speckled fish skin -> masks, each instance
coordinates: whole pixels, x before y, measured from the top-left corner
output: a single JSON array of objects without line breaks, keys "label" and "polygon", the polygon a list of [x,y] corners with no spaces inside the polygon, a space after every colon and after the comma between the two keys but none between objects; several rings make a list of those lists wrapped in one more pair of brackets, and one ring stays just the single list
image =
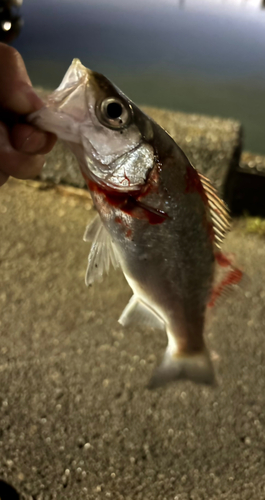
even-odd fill
[{"label": "speckled fish skin", "polygon": [[[54,132],[62,139],[66,141],[76,155],[102,223],[110,235],[126,278],[134,293],[135,301],[163,322],[168,336],[168,344],[162,364],[155,372],[150,383],[150,387],[158,386],[170,381],[184,378],[203,383],[212,383],[214,379],[212,367],[204,342],[203,335],[206,307],[212,288],[214,269],[214,250],[212,225],[207,199],[198,174],[180,148],[162,128],[147,116],[104,77],[85,68],[75,59],[59,89],[51,95],[45,108],[31,116],[31,120],[42,129]],[[107,99],[118,99],[126,111],[126,123],[109,127],[104,123],[105,117],[98,119],[99,105]],[[127,324],[131,311],[125,311],[122,324]]]}]

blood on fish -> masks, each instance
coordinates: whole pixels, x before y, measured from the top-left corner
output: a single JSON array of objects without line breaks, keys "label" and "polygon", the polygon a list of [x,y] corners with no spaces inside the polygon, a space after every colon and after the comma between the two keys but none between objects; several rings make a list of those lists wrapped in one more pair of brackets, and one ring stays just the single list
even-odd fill
[{"label": "blood on fish", "polygon": [[137,199],[136,201],[135,199],[136,207],[137,209],[141,209],[144,213],[144,217],[140,216],[135,218],[143,219],[147,219],[149,223],[153,225],[155,224],[159,224],[165,221],[168,217],[168,216],[165,212],[161,210],[155,209],[152,207],[147,206],[143,203]]},{"label": "blood on fish", "polygon": [[86,177],[85,177],[88,187],[91,191],[99,194],[104,196],[107,200],[110,205],[121,209],[124,204],[126,204],[128,198],[128,194],[123,192],[120,192],[111,188],[106,186],[106,188],[104,185],[104,188],[95,182]]},{"label": "blood on fish", "polygon": [[186,173],[185,177],[186,183],[185,193],[188,194],[197,192],[201,197],[205,205],[208,205],[208,200],[207,196],[205,192],[199,176],[196,170],[190,165],[188,165],[186,169]]},{"label": "blood on fish", "polygon": [[220,252],[216,252],[215,254],[215,258],[218,264],[222,267],[227,267],[231,265],[232,265],[232,263],[224,254]]},{"label": "blood on fish", "polygon": [[241,281],[243,274],[239,269],[232,269],[227,275],[221,282],[218,286],[213,289],[212,293],[211,298],[208,304],[208,307],[212,307],[215,305],[216,301],[222,294],[226,287],[233,286],[231,285],[236,285]]},{"label": "blood on fish", "polygon": [[147,206],[130,194],[126,193],[122,193],[108,187],[104,187],[100,186],[95,182],[89,179],[84,176],[90,190],[104,196],[107,202],[112,206],[118,208],[132,217],[141,220],[147,220],[151,225],[159,224],[165,221],[168,216],[164,211],[156,209]]},{"label": "blood on fish", "polygon": [[141,187],[140,193],[138,197],[139,198],[147,196],[150,193],[158,193],[159,189],[160,176],[159,175],[161,171],[161,166],[158,162],[156,164],[151,171],[144,186]]},{"label": "blood on fish", "polygon": [[130,186],[131,182],[129,178],[128,177],[124,171],[124,181],[125,179],[128,183],[128,186]]},{"label": "blood on fish", "polygon": [[132,234],[132,230],[131,228],[127,226],[126,221],[124,225],[124,222],[120,216],[116,216],[115,219],[115,223],[120,224],[124,226],[125,235],[127,238],[131,238]]}]

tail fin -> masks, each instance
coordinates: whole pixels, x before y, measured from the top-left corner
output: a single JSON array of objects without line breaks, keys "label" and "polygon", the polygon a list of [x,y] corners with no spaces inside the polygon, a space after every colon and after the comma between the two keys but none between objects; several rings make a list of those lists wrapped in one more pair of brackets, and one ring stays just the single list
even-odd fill
[{"label": "tail fin", "polygon": [[170,382],[181,380],[189,380],[198,383],[210,385],[214,385],[215,381],[215,378],[212,364],[206,348],[202,351],[195,354],[180,354],[173,356],[170,352],[166,351],[161,365],[155,370],[147,388],[151,389],[162,386]]}]

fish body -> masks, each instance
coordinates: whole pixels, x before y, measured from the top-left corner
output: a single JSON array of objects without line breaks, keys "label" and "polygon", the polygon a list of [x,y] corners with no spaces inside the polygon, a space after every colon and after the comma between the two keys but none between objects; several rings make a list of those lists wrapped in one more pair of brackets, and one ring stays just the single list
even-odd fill
[{"label": "fish body", "polygon": [[100,278],[111,262],[115,266],[120,265],[134,295],[120,317],[120,323],[126,325],[137,320],[166,330],[168,337],[168,345],[161,365],[154,373],[149,387],[159,386],[172,380],[184,378],[197,382],[212,383],[214,379],[212,365],[205,346],[203,336],[206,308],[212,293],[215,268],[215,227],[221,236],[228,225],[225,207],[216,195],[208,180],[199,175],[182,151],[169,135],[104,77],[85,68],[78,60],[74,60],[58,89],[49,98],[46,106],[32,115],[30,119],[41,129],[54,132],[69,145],[77,158],[99,216],[86,230],[85,240],[93,240],[86,277],[88,285]]},{"label": "fish body", "polygon": [[[107,191],[99,188],[93,182],[88,183],[94,204],[100,215],[104,225],[110,234],[118,254],[123,272],[134,293],[134,300],[145,305],[159,317],[165,325],[169,341],[165,362],[172,357],[183,358],[205,353],[203,334],[205,310],[212,288],[214,268],[214,257],[212,236],[206,201],[191,185],[197,182],[197,174],[169,137],[169,153],[162,163],[157,151],[158,160],[149,176],[147,183],[141,191],[130,197],[113,196]],[[196,379],[201,377],[204,382],[212,380],[212,373],[207,362],[207,373],[195,374]],[[170,373],[165,372],[163,377],[159,374],[161,384]],[[126,311],[120,323],[128,323]]]}]

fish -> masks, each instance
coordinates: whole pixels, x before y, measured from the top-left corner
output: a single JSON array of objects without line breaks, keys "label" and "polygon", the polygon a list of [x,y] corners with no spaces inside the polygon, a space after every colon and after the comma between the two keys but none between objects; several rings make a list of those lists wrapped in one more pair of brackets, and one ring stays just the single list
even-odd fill
[{"label": "fish", "polygon": [[[242,274],[231,261],[222,254],[219,247],[230,225],[230,218],[227,208],[208,179],[198,172],[181,149],[167,132],[141,110],[104,76],[85,67],[78,59],[74,59],[58,88],[48,97],[45,106],[29,116],[29,121],[42,130],[54,133],[69,146],[76,157],[81,171],[91,195],[97,215],[85,230],[84,240],[92,242],[86,275],[87,286],[100,281],[112,264],[114,268],[120,267],[133,293],[132,297],[119,318],[119,323],[124,326],[139,324],[160,329],[167,334],[168,342],[161,364],[153,372],[148,387],[153,388],[182,379],[205,384],[215,384],[215,377],[212,362],[204,340],[205,316],[208,307],[212,307],[225,289],[240,282]],[[216,266],[224,271],[220,281],[215,284]]]}]

